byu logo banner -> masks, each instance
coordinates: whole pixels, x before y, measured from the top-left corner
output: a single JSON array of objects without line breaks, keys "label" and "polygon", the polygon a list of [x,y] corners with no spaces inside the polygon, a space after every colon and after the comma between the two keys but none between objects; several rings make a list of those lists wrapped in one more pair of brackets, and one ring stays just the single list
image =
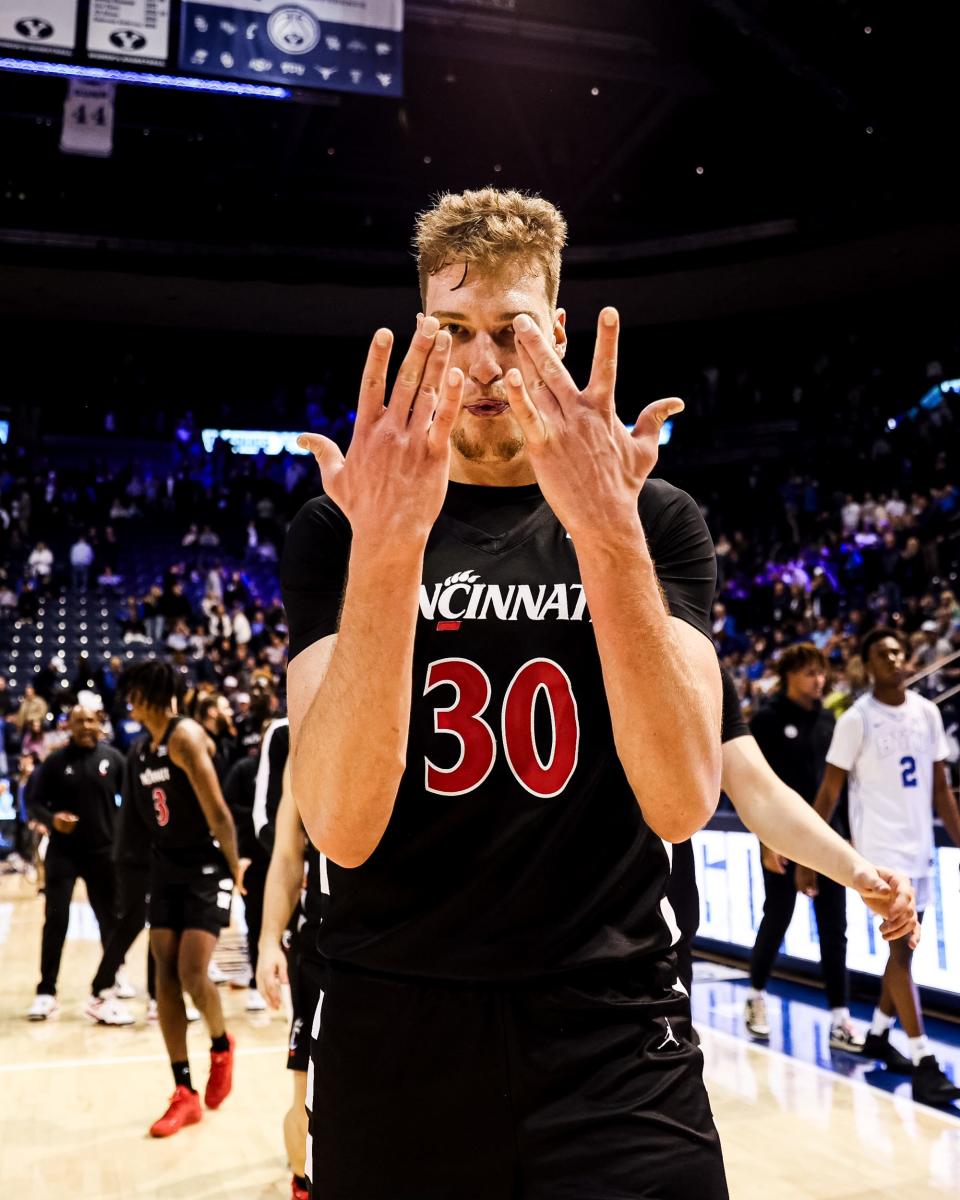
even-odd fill
[{"label": "byu logo banner", "polygon": [[121,5],[115,0],[89,0],[89,12],[87,34],[87,51],[91,58],[166,66],[169,50],[170,18],[170,0],[125,0]]},{"label": "byu logo banner", "polygon": [[402,52],[403,0],[184,0],[181,11],[180,67],[189,73],[282,83],[295,87],[308,87],[396,96],[402,95]]},{"label": "byu logo banner", "polygon": [[75,45],[77,14],[77,0],[0,0],[0,45],[45,56],[63,56],[71,53]]}]

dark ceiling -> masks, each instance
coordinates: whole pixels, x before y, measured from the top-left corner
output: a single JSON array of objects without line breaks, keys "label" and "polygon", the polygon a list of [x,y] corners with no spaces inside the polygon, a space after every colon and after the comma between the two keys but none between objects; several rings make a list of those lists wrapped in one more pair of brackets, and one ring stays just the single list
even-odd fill
[{"label": "dark ceiling", "polygon": [[[0,297],[0,312],[21,317],[124,319],[123,297],[98,305],[96,279],[116,272],[142,301],[135,320],[171,322],[168,279],[214,281],[216,294],[183,317],[185,324],[219,324],[232,280],[279,283],[293,312],[297,286],[345,283],[397,287],[414,282],[408,247],[413,214],[437,191],[491,183],[535,189],[559,204],[571,222],[569,277],[638,276],[811,252],[869,238],[925,237],[930,270],[960,261],[960,239],[942,236],[957,210],[956,88],[946,4],[912,6],[820,0],[412,0],[406,4],[406,95],[403,100],[324,94],[293,103],[214,97],[123,86],[118,93],[114,157],[106,161],[64,156],[58,150],[63,81],[0,74]],[[89,306],[57,312],[57,297],[88,286]],[[282,320],[285,301],[273,299],[273,315]]]}]

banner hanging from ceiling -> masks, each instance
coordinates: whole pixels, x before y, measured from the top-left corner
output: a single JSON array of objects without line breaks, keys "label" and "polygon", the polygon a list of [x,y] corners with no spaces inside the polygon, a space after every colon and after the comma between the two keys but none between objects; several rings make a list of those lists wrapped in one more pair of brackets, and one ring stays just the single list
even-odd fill
[{"label": "banner hanging from ceiling", "polygon": [[72,54],[76,43],[77,0],[0,0],[0,45],[36,54],[63,56]]},{"label": "banner hanging from ceiling", "polygon": [[99,157],[108,157],[112,154],[114,121],[115,89],[113,82],[72,78],[68,80],[61,133],[60,148],[63,153]]},{"label": "banner hanging from ceiling", "polygon": [[86,47],[88,55],[93,59],[166,66],[170,50],[170,0],[89,0]]},{"label": "banner hanging from ceiling", "polygon": [[181,10],[180,68],[191,73],[351,92],[398,96],[402,94],[402,54],[403,0],[184,0]]}]

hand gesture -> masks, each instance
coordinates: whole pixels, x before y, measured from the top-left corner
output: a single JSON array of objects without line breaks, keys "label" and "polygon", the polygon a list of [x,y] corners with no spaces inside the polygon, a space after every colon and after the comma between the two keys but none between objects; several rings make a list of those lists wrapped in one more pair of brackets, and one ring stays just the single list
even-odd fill
[{"label": "hand gesture", "polygon": [[386,376],[394,335],[387,329],[379,329],[373,338],[362,379],[353,438],[346,455],[328,437],[303,433],[297,442],[313,453],[320,468],[324,490],[348,518],[354,535],[374,536],[386,544],[425,541],[439,513],[446,494],[450,459],[450,437],[462,400],[464,377],[460,369],[448,370],[451,341],[448,331],[440,331],[437,318],[427,317],[420,322],[397,376],[388,407],[384,406]]},{"label": "hand gesture", "polygon": [[592,372],[586,388],[580,391],[554,349],[530,317],[520,313],[513,321],[520,369],[512,368],[506,375],[506,397],[524,434],[537,481],[554,513],[575,540],[579,532],[605,531],[619,527],[631,528],[637,521],[637,500],[643,485],[657,461],[660,429],[667,418],[683,410],[683,402],[675,397],[649,404],[641,413],[631,434],[617,416],[615,404],[619,318],[615,308],[605,308],[600,314]]},{"label": "hand gesture", "polygon": [[281,987],[288,983],[288,972],[286,956],[279,943],[271,941],[270,945],[262,942],[259,947],[258,962],[256,973],[256,987],[272,1009],[279,1010],[281,1006]]},{"label": "hand gesture", "polygon": [[52,823],[55,830],[62,834],[69,835],[74,832],[79,821],[79,817],[75,814],[65,811],[59,811],[53,814]]},{"label": "hand gesture", "polygon": [[897,872],[867,864],[855,872],[853,886],[870,910],[883,918],[880,928],[883,939],[891,941],[908,936],[910,949],[916,949],[920,939],[920,923],[917,915],[914,890],[908,878]]}]

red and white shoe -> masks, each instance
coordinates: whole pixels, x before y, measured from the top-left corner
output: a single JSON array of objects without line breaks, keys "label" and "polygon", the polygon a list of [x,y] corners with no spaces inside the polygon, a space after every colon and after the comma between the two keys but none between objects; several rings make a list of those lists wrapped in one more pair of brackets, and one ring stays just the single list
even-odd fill
[{"label": "red and white shoe", "polygon": [[291,1180],[291,1200],[310,1200],[309,1192],[298,1185],[295,1175]]},{"label": "red and white shoe", "polygon": [[232,1078],[235,1041],[231,1035],[227,1035],[229,1046],[228,1051],[211,1051],[211,1068],[205,1091],[204,1101],[208,1109],[217,1109],[229,1094],[232,1088]]},{"label": "red and white shoe", "polygon": [[166,1111],[150,1128],[150,1136],[158,1138],[172,1136],[185,1126],[195,1124],[202,1120],[202,1112],[199,1095],[184,1085],[177,1085]]}]

